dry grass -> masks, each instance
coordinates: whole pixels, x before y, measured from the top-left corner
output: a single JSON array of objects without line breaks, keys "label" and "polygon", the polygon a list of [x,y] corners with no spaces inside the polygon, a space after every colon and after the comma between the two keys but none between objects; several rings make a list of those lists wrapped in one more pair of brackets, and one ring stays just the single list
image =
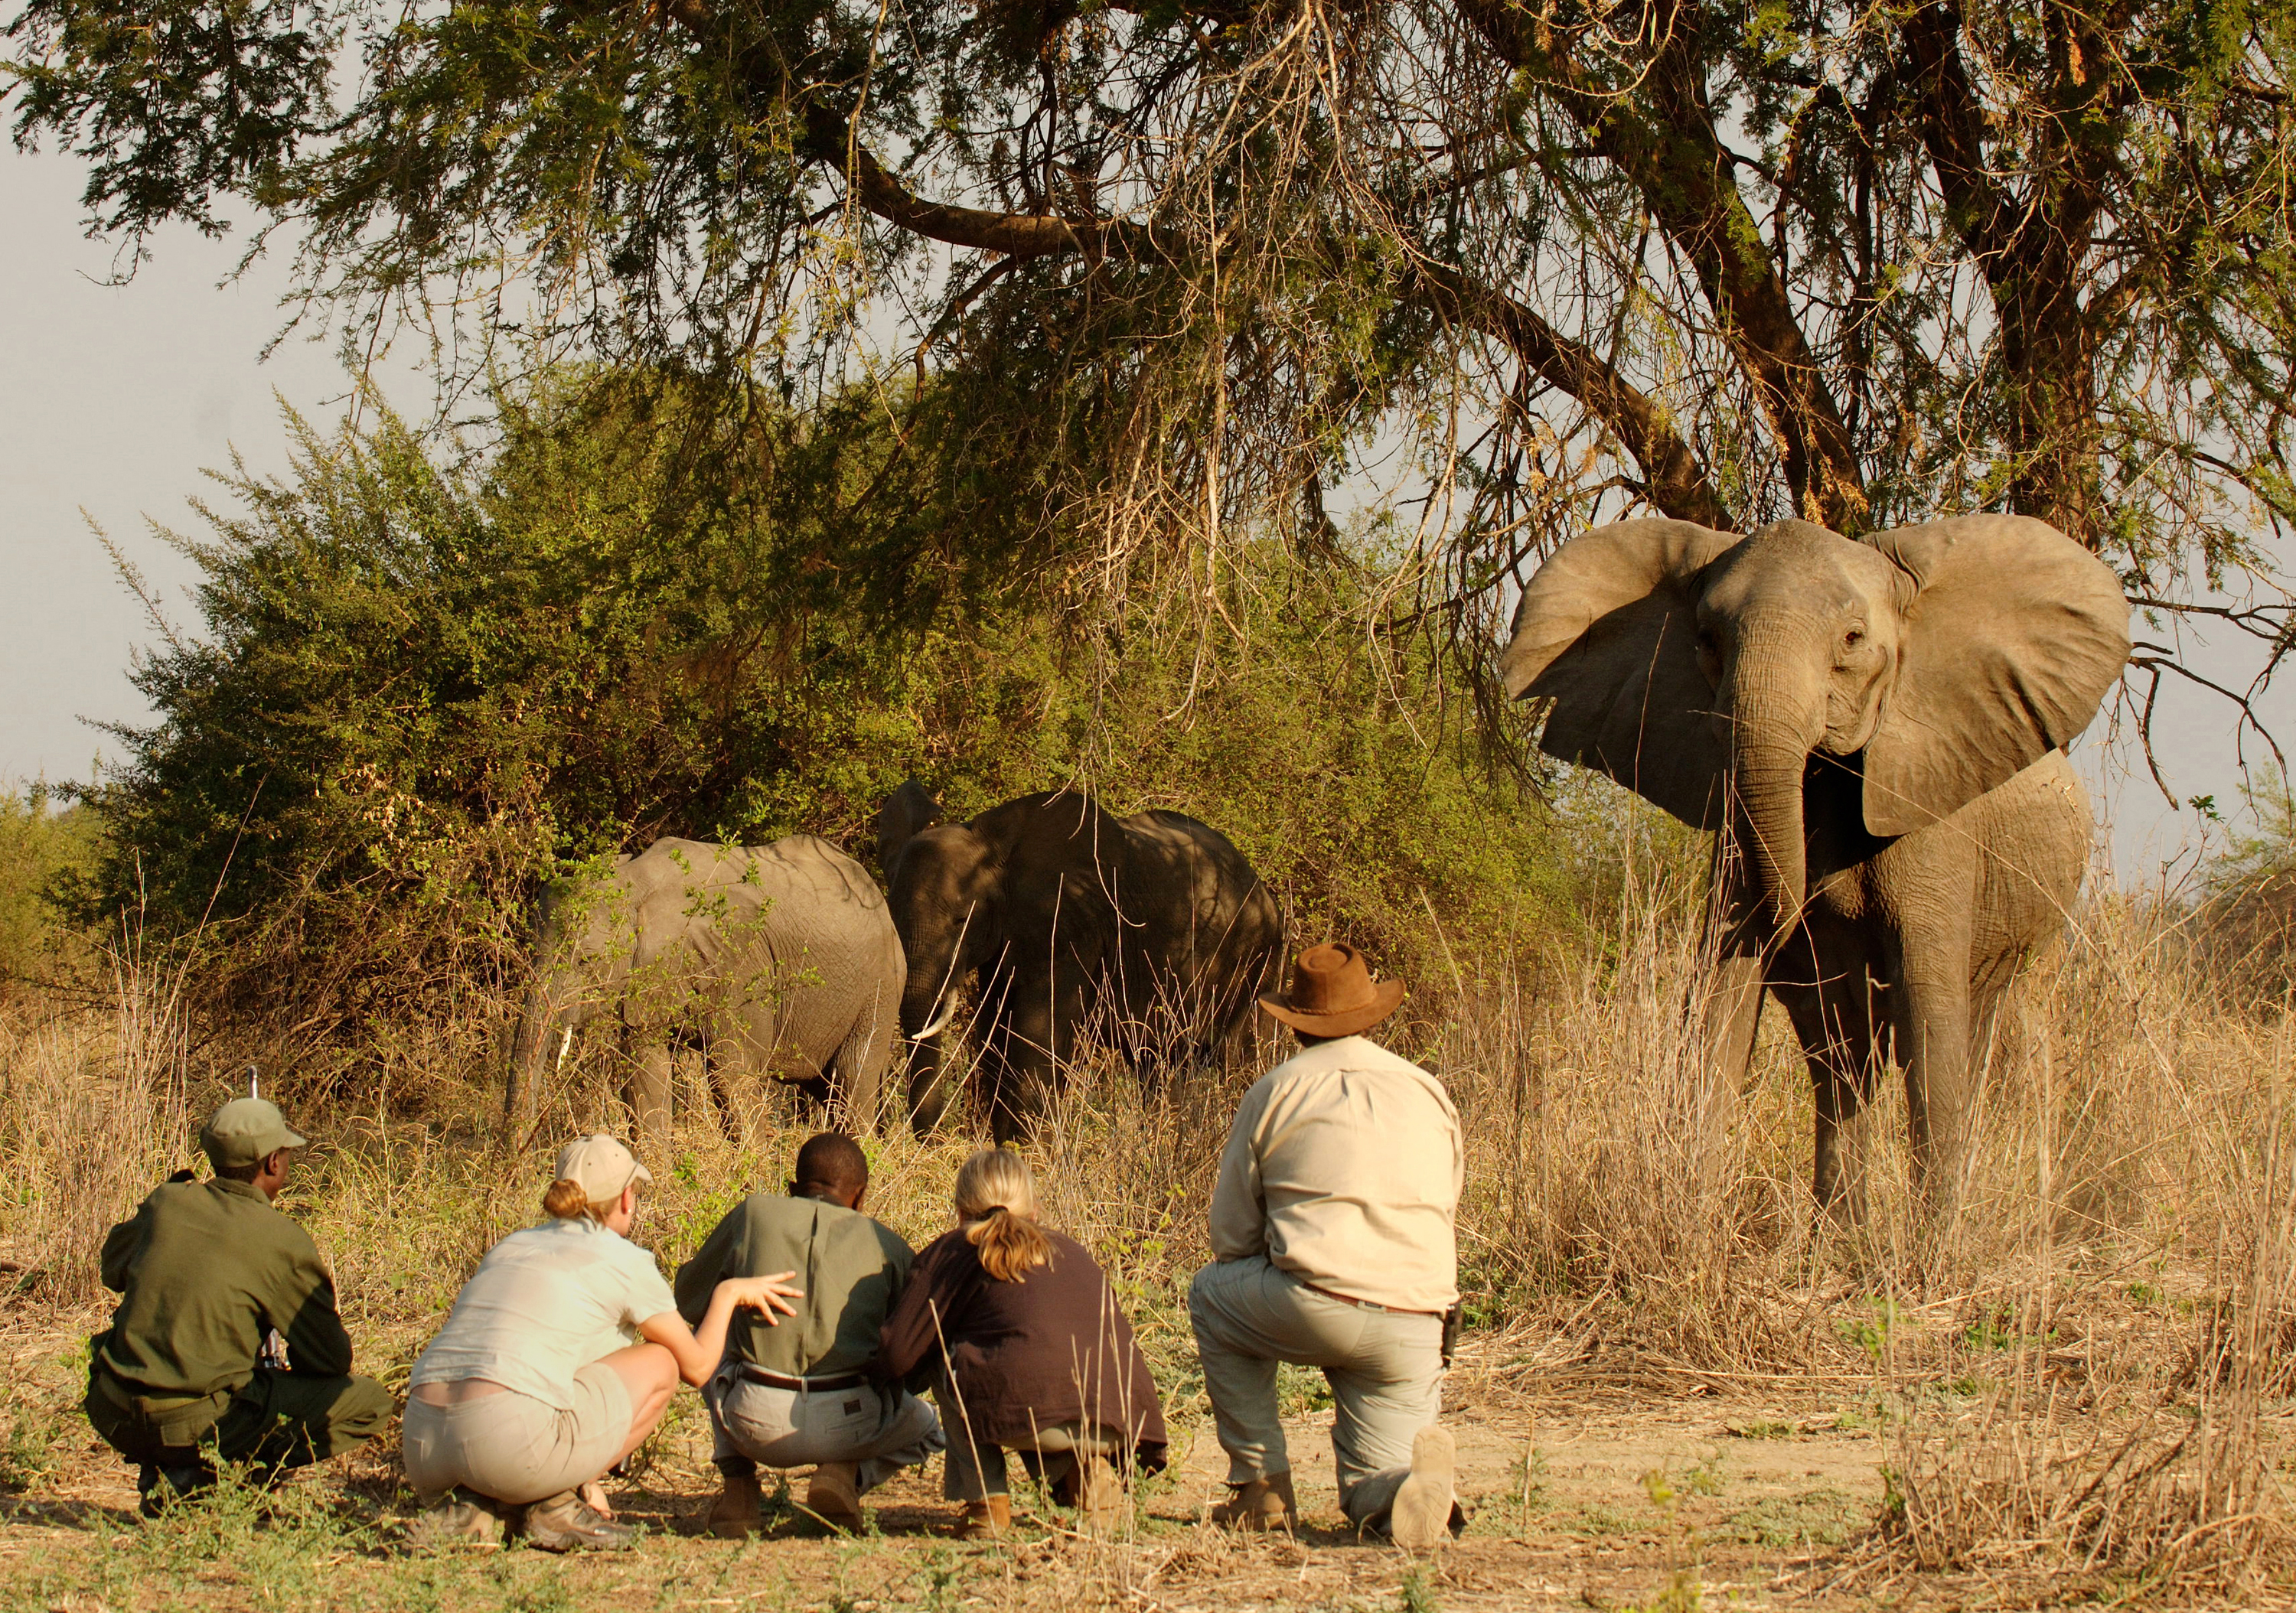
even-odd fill
[{"label": "dry grass", "polygon": [[[1495,1392],[1857,1393],[1887,1442],[1894,1490],[1876,1528],[1840,1570],[1865,1576],[1965,1571],[2107,1575],[2161,1592],[2238,1591],[2279,1571],[2287,1534],[2264,1421],[2287,1387],[2280,1374],[2291,1294],[2292,1155],[2285,1134],[2296,1025],[2227,1007],[2193,952],[2134,905],[2101,900],[2030,974],[2003,1026],[1964,1211],[1944,1238],[1919,1234],[1903,1167],[1901,1102],[1881,1103],[1868,1141],[1872,1215],[1854,1236],[1816,1224],[1807,1198],[1809,1093],[1779,1015],[1770,1014],[1745,1088],[1718,1091],[1696,1056],[1688,1009],[1702,986],[1690,886],[1676,864],[1656,858],[1630,874],[1616,929],[1591,957],[1536,989],[1462,965],[1436,997],[1458,1010],[1409,1034],[1458,1099],[1470,1150],[1461,1248]],[[286,1201],[329,1249],[367,1363],[400,1376],[490,1240],[534,1215],[543,1162],[486,1149],[505,1019],[502,1013],[376,1042],[373,1080],[357,1099],[284,1093],[321,1143]],[[95,1319],[93,1255],[104,1228],[188,1152],[191,1121],[241,1080],[193,1051],[163,990],[123,966],[118,1014],[1,1027],[0,1174],[14,1200],[5,1234],[32,1302]],[[1186,1417],[1201,1395],[1180,1298],[1202,1251],[1202,1216],[1234,1091],[1201,1071],[1144,1094],[1114,1069],[1086,1069],[1032,1149],[1053,1220],[1099,1249],[1123,1290],[1175,1412]],[[807,1119],[767,1093],[730,1128],[682,1077],[693,1102],[638,1235],[675,1262],[742,1192],[779,1183]],[[872,1210],[920,1243],[947,1224],[946,1191],[971,1137],[880,1140]],[[562,1071],[546,1130],[617,1124],[611,1050],[586,1044]],[[1090,1601],[1123,1601],[1133,1566],[1101,1563]],[[1167,1554],[1227,1550],[1192,1539]]]}]

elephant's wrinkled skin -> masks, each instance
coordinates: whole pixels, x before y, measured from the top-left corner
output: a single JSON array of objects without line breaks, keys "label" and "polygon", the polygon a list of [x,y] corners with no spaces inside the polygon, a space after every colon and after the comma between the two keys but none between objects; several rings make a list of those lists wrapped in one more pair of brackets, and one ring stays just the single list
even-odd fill
[{"label": "elephant's wrinkled skin", "polygon": [[531,1126],[545,1063],[562,1052],[574,1028],[599,1012],[616,1011],[627,1037],[632,1072],[627,1093],[642,1142],[662,1142],[669,1126],[671,1049],[681,1044],[703,1047],[721,1109],[729,1116],[741,1095],[729,1083],[739,1070],[796,1084],[855,1129],[867,1130],[878,1117],[883,1073],[898,1039],[898,1019],[906,978],[901,946],[882,893],[864,869],[825,840],[799,834],[755,848],[667,838],[618,863],[611,879],[563,884],[545,892],[537,932],[537,967],[514,1039],[505,1109],[507,1124],[521,1136]]},{"label": "elephant's wrinkled skin", "polygon": [[1178,813],[1156,810],[1118,820],[1076,791],[1021,796],[959,824],[939,824],[931,797],[913,782],[890,798],[879,815],[880,841],[909,971],[900,1024],[912,1041],[907,1080],[913,1122],[921,1134],[936,1124],[955,1095],[944,1077],[941,1042],[967,981],[980,977],[967,1028],[992,1128],[1000,1142],[1019,1135],[1040,1109],[1081,1036],[1103,1040],[1144,1069],[1175,1060],[1231,1061],[1250,1028],[1256,995],[1281,954],[1283,925],[1278,904],[1231,842],[1216,830]]},{"label": "elephant's wrinkled skin", "polygon": [[2062,749],[2089,722],[2128,655],[2128,606],[2113,572],[2054,528],[2025,518],[1977,515],[1895,529],[1857,543],[1802,521],[1782,521],[1744,538],[1670,520],[1620,522],[1561,546],[1528,585],[1501,667],[1511,694],[1553,700],[1541,749],[1602,771],[1693,825],[1720,831],[1721,965],[1707,1026],[1719,1069],[1734,1078],[1746,1067],[1765,985],[1788,1010],[1816,1084],[1814,1191],[1830,1208],[1856,1185],[1845,1171],[1840,1131],[1866,1101],[1880,1061],[1904,1068],[1915,1164],[1933,1210],[1950,1211],[1964,1185],[1975,1082],[1999,994],[2030,951],[2058,931],[2079,890],[2093,832],[2089,806]]}]

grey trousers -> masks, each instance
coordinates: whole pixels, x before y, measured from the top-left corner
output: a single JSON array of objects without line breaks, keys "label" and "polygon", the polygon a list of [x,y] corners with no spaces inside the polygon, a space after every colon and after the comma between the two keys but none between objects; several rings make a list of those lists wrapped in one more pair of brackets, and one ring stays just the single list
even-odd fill
[{"label": "grey trousers", "polygon": [[1237,1486],[1292,1469],[1276,1403],[1276,1368],[1280,1361],[1322,1369],[1336,1403],[1332,1437],[1340,1500],[1349,1520],[1359,1527],[1382,1523],[1408,1471],[1414,1436],[1440,1415],[1441,1321],[1438,1316],[1370,1310],[1316,1292],[1260,1257],[1207,1265],[1196,1274],[1190,1290],[1190,1314],[1221,1445],[1229,1456],[1229,1482]]},{"label": "grey trousers", "polygon": [[749,1380],[739,1363],[728,1361],[703,1387],[715,1432],[713,1456],[723,1472],[753,1471],[757,1465],[783,1470],[833,1462],[857,1463],[859,1488],[865,1492],[882,1484],[901,1467],[921,1465],[947,1443],[931,1405],[897,1387],[882,1391],[868,1384],[825,1392],[787,1389]]}]

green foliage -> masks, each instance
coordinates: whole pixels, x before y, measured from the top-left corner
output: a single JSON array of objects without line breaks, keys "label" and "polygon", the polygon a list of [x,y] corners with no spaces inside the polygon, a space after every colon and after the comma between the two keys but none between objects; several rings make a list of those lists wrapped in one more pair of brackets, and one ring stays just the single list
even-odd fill
[{"label": "green foliage", "polygon": [[754,843],[804,829],[866,854],[868,821],[885,793],[916,774],[960,816],[1029,790],[1083,783],[1118,812],[1176,806],[1227,831],[1282,894],[1301,934],[1347,933],[1437,991],[1529,956],[1570,894],[1562,834],[1521,778],[1484,766],[1462,701],[1463,667],[1423,640],[1364,637],[1382,574],[1375,531],[1349,557],[1306,562],[1275,543],[1239,540],[1212,616],[1196,631],[1144,609],[1111,664],[1101,642],[1068,638],[1059,600],[1013,579],[971,574],[939,536],[978,515],[950,465],[971,447],[934,447],[936,398],[696,430],[685,383],[650,388],[576,378],[503,401],[501,444],[490,454],[438,454],[386,411],[365,430],[325,436],[291,416],[294,469],[281,479],[229,479],[243,512],[210,513],[211,536],[172,539],[200,567],[203,634],[169,643],[136,673],[159,721],[119,733],[127,760],[89,796],[111,833],[80,906],[97,915],[136,904],[155,930],[213,948],[219,1004],[324,1034],[330,1027],[504,982],[520,969],[529,899],[540,880],[667,834]]},{"label": "green foliage", "polygon": [[[1855,6],[1831,0],[1726,0],[1639,11],[1446,0],[1324,10],[1206,0],[956,6],[769,0],[749,5],[501,3],[407,9],[376,0],[24,0],[9,24],[18,140],[54,142],[87,163],[90,223],[136,247],[171,220],[217,232],[242,215],[292,246],[301,290],[323,316],[431,315],[469,339],[439,348],[470,378],[573,348],[633,368],[681,367],[728,382],[710,406],[832,408],[854,375],[935,374],[962,381],[953,430],[1026,446],[1030,475],[990,480],[1004,518],[947,530],[964,568],[995,573],[1014,548],[1061,549],[1080,606],[1121,617],[1137,600],[1095,583],[1150,548],[1177,571],[1214,566],[1238,529],[1329,540],[1323,487],[1383,460],[1438,484],[1428,535],[1440,624],[1472,642],[1532,557],[1589,514],[1641,508],[1745,528],[1792,512],[1854,528],[2002,507],[2054,520],[2113,559],[2148,602],[2275,566],[2271,537],[2296,517],[2286,449],[2296,399],[2290,209],[2296,12],[2285,1]],[[2275,604],[2246,624],[2269,640],[2284,626]]]},{"label": "green foliage", "polygon": [[35,783],[19,792],[0,792],[0,1000],[28,984],[51,981],[81,960],[81,939],[58,911],[54,898],[59,887],[86,874],[99,855],[100,828],[96,815],[82,807],[61,806],[44,784]]}]

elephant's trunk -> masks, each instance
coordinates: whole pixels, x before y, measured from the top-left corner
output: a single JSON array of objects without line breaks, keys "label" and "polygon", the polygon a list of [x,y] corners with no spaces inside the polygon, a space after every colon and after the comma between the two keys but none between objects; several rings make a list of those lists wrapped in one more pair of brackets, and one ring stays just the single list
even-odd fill
[{"label": "elephant's trunk", "polygon": [[1791,663],[1756,646],[1740,659],[1747,669],[1734,675],[1727,704],[1733,721],[1733,777],[1739,809],[1736,815],[1761,894],[1772,921],[1782,932],[1798,925],[1808,891],[1803,812],[1806,766],[1822,725],[1821,701],[1800,698],[1779,687],[1775,671]]},{"label": "elephant's trunk", "polygon": [[932,913],[897,883],[894,902],[898,928],[901,929],[909,972],[901,1006],[900,1023],[906,1047],[906,1078],[912,1126],[920,1136],[932,1129],[941,1118],[952,1097],[944,1077],[944,1043],[968,969],[967,940],[974,913],[967,910],[955,923],[945,914]]},{"label": "elephant's trunk", "polygon": [[538,977],[527,990],[512,1043],[510,1064],[505,1081],[503,1127],[505,1137],[514,1143],[532,1129],[538,1110],[539,1097],[551,1031],[557,1024],[546,984]]}]

